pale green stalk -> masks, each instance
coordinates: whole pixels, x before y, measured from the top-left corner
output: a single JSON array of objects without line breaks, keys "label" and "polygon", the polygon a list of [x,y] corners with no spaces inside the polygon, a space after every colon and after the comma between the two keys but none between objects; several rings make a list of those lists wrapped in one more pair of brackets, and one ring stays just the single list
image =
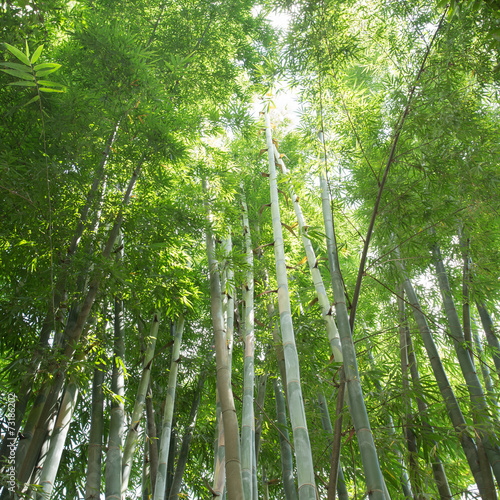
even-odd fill
[{"label": "pale green stalk", "polygon": [[[307,235],[308,226],[306,225],[299,201],[299,197],[295,194],[292,182],[289,182],[289,191],[293,204],[302,240],[308,263],[322,315],[333,356],[336,362],[343,363],[342,350],[339,333],[333,317],[333,311],[329,300],[327,294],[318,265],[319,264],[311,242]],[[282,173],[285,175],[290,175],[276,147],[274,145],[275,159],[277,164],[281,166]]]},{"label": "pale green stalk", "polygon": [[[320,411],[321,419],[323,430],[333,437],[333,429],[329,413],[327,402],[323,392],[318,392],[318,404]],[[337,485],[336,487],[338,495],[339,500],[349,500],[349,498],[347,490],[344,476],[342,468],[339,462],[338,470]],[[332,441],[330,438],[329,448],[330,446],[330,456],[332,453],[331,447]]]},{"label": "pale green stalk", "polygon": [[149,445],[150,483],[150,496],[153,497],[154,493],[154,489],[158,468],[158,443],[154,413],[151,387],[151,383],[149,386],[145,404],[146,408],[147,432],[147,437]]},{"label": "pale green stalk", "polygon": [[499,420],[500,414],[500,408],[499,410],[497,395],[495,391],[488,364],[485,362],[485,358],[481,340],[479,335],[477,327],[474,322],[474,326],[472,328],[474,342],[476,349],[478,358],[485,387],[487,392],[490,405],[494,411],[493,413],[497,420]]},{"label": "pale green stalk", "polygon": [[455,349],[462,373],[465,379],[475,413],[474,418],[478,420],[479,424],[475,429],[483,444],[498,486],[500,487],[500,447],[495,443],[496,439],[493,425],[489,416],[488,408],[482,387],[468,351],[465,347],[465,341],[459,317],[455,306],[446,272],[438,245],[432,247],[435,266],[443,302]]},{"label": "pale green stalk", "polygon": [[40,483],[41,489],[36,496],[37,500],[48,499],[50,498],[59,467],[67,435],[72,419],[79,391],[74,380],[71,380],[68,385],[64,393],[60,408],[50,440],[50,445],[41,474]]},{"label": "pale green stalk", "polygon": [[102,447],[104,423],[103,417],[104,403],[103,386],[105,374],[104,367],[99,364],[94,370],[92,397],[91,423],[89,435],[89,441],[87,467],[87,477],[85,493],[85,500],[99,500],[101,487],[101,475]]},{"label": "pale green stalk", "polygon": [[327,250],[331,275],[337,324],[341,341],[347,393],[349,401],[349,409],[354,425],[359,445],[367,489],[370,500],[390,500],[385,492],[387,491],[381,470],[365,404],[363,392],[361,387],[356,355],[346,303],[342,276],[339,264],[328,188],[325,175],[323,172],[320,176],[320,183],[322,194],[322,207],[327,243]]},{"label": "pale green stalk", "polygon": [[252,473],[255,450],[254,434],[255,430],[253,397],[254,393],[254,345],[255,341],[254,332],[254,288],[253,265],[253,255],[245,194],[241,184],[242,196],[243,234],[244,238],[247,269],[246,274],[246,282],[243,286],[243,296],[245,315],[245,339],[244,362],[243,400],[241,438],[241,465],[244,496],[245,500],[253,500],[253,482]]},{"label": "pale green stalk", "polygon": [[292,451],[289,439],[288,427],[286,413],[286,407],[281,386],[279,379],[274,379],[273,381],[275,396],[280,445],[281,451],[282,478],[284,491],[286,500],[298,500],[297,493],[294,481]]},{"label": "pale green stalk", "polygon": [[[441,500],[452,500],[452,495],[448,481],[447,476],[437,450],[439,444],[432,438],[430,438],[430,456],[432,464],[433,474],[439,494]],[[417,362],[413,347],[409,328],[406,319],[405,323],[406,345],[406,350],[409,368],[411,375],[413,385],[418,392],[422,392]],[[418,395],[416,398],[419,415],[422,426],[422,434],[425,439],[426,435],[431,436],[436,432],[428,422],[426,418],[428,411],[427,405]]]},{"label": "pale green stalk", "polygon": [[500,343],[498,339],[498,334],[495,329],[492,319],[488,311],[485,303],[476,301],[476,305],[480,316],[483,328],[488,344],[490,348],[494,363],[498,378],[500,378]]},{"label": "pale green stalk", "polygon": [[216,429],[214,443],[214,473],[213,490],[221,497],[223,496],[225,488],[225,481],[226,477],[225,470],[225,445],[224,426],[222,416],[220,401],[217,393],[216,412]]},{"label": "pale green stalk", "polygon": [[200,404],[203,387],[206,377],[206,372],[202,372],[200,375],[192,403],[188,420],[189,424],[183,437],[176,468],[172,482],[172,485],[168,497],[169,500],[177,500],[179,495],[182,483],[182,479],[187,462],[190,445],[192,440],[197,417],[198,409]]},{"label": "pale green stalk", "polygon": [[171,363],[168,381],[167,394],[165,401],[159,452],[158,467],[154,492],[154,500],[164,500],[167,477],[167,467],[171,437],[173,413],[174,407],[176,388],[178,367],[180,356],[180,348],[184,326],[184,318],[182,314],[175,323],[174,344],[172,350],[172,354]]},{"label": "pale green stalk", "polygon": [[[217,378],[217,386],[221,403],[222,420],[226,437],[225,456],[227,487],[228,499],[233,500],[243,500],[243,492],[241,470],[239,428],[230,379],[230,370],[226,332],[224,328],[221,299],[219,270],[214,257],[215,253],[215,243],[211,228],[211,216],[207,201],[204,200],[207,215],[206,244],[210,276],[211,314],[213,326],[216,352]],[[205,194],[207,190],[206,181],[202,181]]]},{"label": "pale green stalk", "polygon": [[122,472],[122,450],[125,427],[125,414],[124,407],[125,385],[124,370],[123,366],[125,351],[123,319],[123,303],[120,297],[115,297],[115,326],[114,355],[113,361],[112,382],[111,388],[113,393],[111,405],[109,431],[105,472],[105,496],[106,500],[116,499],[121,500]]},{"label": "pale green stalk", "polygon": [[398,266],[404,279],[403,285],[409,302],[412,307],[413,313],[437,383],[445,404],[448,415],[456,432],[461,444],[470,468],[479,490],[482,495],[486,492],[484,487],[484,483],[478,459],[478,455],[476,445],[473,439],[468,432],[466,423],[441,361],[440,355],[436,346],[425,316],[422,311],[419,302],[412,285],[406,274],[403,264],[399,261],[397,261]]},{"label": "pale green stalk", "polygon": [[300,379],[299,363],[291,314],[285,256],[278,197],[277,178],[274,157],[274,151],[269,114],[266,112],[266,138],[268,154],[271,207],[278,292],[278,301],[286,369],[287,393],[293,432],[296,456],[301,457],[297,462],[298,482],[299,500],[316,500],[317,494],[311,448],[306,419]]},{"label": "pale green stalk", "polygon": [[156,343],[159,325],[159,312],[154,315],[148,342],[144,356],[143,369],[139,384],[132,414],[131,421],[123,450],[122,473],[122,496],[127,492],[129,479],[132,466],[133,458],[138,439],[138,430],[140,422],[143,416],[146,396],[149,384],[152,364]]}]

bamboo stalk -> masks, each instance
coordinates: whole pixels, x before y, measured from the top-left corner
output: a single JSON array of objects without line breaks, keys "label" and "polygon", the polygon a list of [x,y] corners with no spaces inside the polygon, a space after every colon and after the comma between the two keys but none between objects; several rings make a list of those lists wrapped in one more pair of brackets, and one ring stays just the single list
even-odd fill
[{"label": "bamboo stalk", "polygon": [[182,483],[182,479],[187,462],[190,445],[192,440],[196,422],[198,410],[200,405],[201,397],[206,376],[206,372],[202,372],[200,375],[191,406],[190,413],[188,420],[189,424],[183,437],[176,468],[172,482],[172,485],[168,497],[169,500],[177,500],[179,495]]},{"label": "bamboo stalk", "polygon": [[[432,437],[430,440],[430,455],[432,463],[433,475],[441,500],[452,500],[452,495],[445,470],[438,453],[438,444]],[[406,320],[404,329],[406,336],[406,348],[408,363],[413,385],[421,393],[421,388],[420,377],[416,357],[414,351],[409,328]],[[418,395],[416,398],[417,406],[423,430],[422,434],[425,438],[426,435],[432,436],[435,431],[432,426],[428,423],[426,416],[428,414],[427,405]]]},{"label": "bamboo stalk", "polygon": [[361,387],[356,355],[354,346],[344,290],[342,275],[339,263],[332,215],[326,178],[323,172],[320,177],[320,183],[322,195],[322,207],[327,243],[327,251],[329,261],[337,323],[341,341],[345,375],[350,412],[354,425],[359,445],[367,489],[369,493],[370,500],[389,500],[385,492],[387,491],[381,470],[365,404],[363,392]]},{"label": "bamboo stalk", "polygon": [[101,488],[101,473],[102,447],[104,423],[103,416],[104,405],[103,386],[105,375],[104,366],[100,364],[94,368],[92,395],[91,426],[90,428],[87,467],[87,477],[85,493],[85,500],[99,500]]},{"label": "bamboo stalk", "polygon": [[152,365],[159,326],[159,312],[154,315],[146,350],[144,356],[143,369],[140,380],[135,401],[130,424],[123,451],[122,474],[122,495],[125,495],[128,488],[128,484],[132,466],[133,457],[138,440],[138,428],[143,416],[144,409],[147,391],[149,385]]},{"label": "bamboo stalk", "polygon": [[106,500],[116,499],[121,500],[122,474],[122,449],[125,426],[125,416],[124,403],[125,389],[124,362],[125,350],[123,316],[123,303],[120,297],[116,296],[114,304],[115,317],[114,324],[115,338],[111,389],[113,394],[111,404],[109,432],[105,470],[105,496]]},{"label": "bamboo stalk", "polygon": [[412,285],[406,274],[403,264],[399,260],[397,264],[404,279],[404,287],[408,300],[412,307],[413,313],[437,383],[446,407],[448,415],[457,434],[472,473],[481,494],[487,494],[479,465],[477,449],[474,441],[467,431],[467,425],[464,418],[443,366],[441,360],[438,350],[434,342],[433,337],[424,314],[421,309],[419,302]]},{"label": "bamboo stalk", "polygon": [[178,366],[180,359],[180,348],[184,326],[184,318],[182,314],[175,323],[174,344],[172,350],[172,356],[168,382],[167,395],[165,401],[164,414],[163,414],[159,456],[158,461],[158,468],[154,492],[154,500],[164,500],[167,478],[167,468],[171,437],[172,427],[172,423],[176,389]]},{"label": "bamboo stalk", "polygon": [[[474,417],[478,422],[476,430],[485,450],[498,486],[500,487],[500,447],[494,442],[496,441],[484,393],[469,353],[465,347],[465,340],[459,318],[452,295],[446,271],[443,263],[439,247],[436,243],[432,248],[435,267],[443,302],[455,349],[462,373],[465,379],[473,407],[475,411]],[[490,474],[486,463],[482,468],[484,474]]]},{"label": "bamboo stalk", "polygon": [[247,269],[246,274],[246,282],[243,287],[243,296],[245,315],[245,338],[244,361],[243,402],[241,436],[241,465],[244,496],[245,500],[253,500],[253,482],[252,473],[255,450],[255,441],[254,437],[255,429],[253,396],[254,392],[254,345],[255,341],[254,330],[254,288],[253,265],[253,255],[248,218],[248,212],[243,185],[241,185],[242,193],[241,198],[243,222],[243,234],[244,238]]},{"label": "bamboo stalk", "polygon": [[316,500],[317,494],[311,448],[305,413],[301,387],[299,361],[295,341],[294,332],[291,314],[285,256],[278,197],[277,178],[274,157],[274,151],[269,114],[266,112],[266,138],[268,154],[271,207],[278,292],[278,301],[286,371],[287,393],[296,453],[300,458],[297,462],[299,500]]},{"label": "bamboo stalk", "polygon": [[[224,328],[221,299],[219,271],[214,257],[215,251],[215,243],[211,228],[211,216],[207,201],[205,199],[205,208],[207,215],[206,244],[209,267],[211,299],[211,314],[214,332],[216,354],[217,376],[217,383],[221,404],[222,419],[225,435],[225,459],[228,496],[230,500],[243,500],[243,492],[241,471],[239,427],[230,382],[230,369],[228,353],[227,338]],[[207,193],[207,183],[203,181],[204,192]]]},{"label": "bamboo stalk", "polygon": [[286,500],[298,500],[293,474],[293,465],[291,445],[290,445],[286,412],[286,407],[281,386],[279,379],[275,378],[273,381],[275,396],[277,416],[279,431],[279,437],[281,452],[281,460],[283,487]]}]

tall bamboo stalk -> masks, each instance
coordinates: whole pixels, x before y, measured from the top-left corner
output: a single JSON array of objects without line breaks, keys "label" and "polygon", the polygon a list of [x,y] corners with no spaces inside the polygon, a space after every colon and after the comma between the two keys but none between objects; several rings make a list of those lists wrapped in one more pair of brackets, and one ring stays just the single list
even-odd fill
[{"label": "tall bamboo stalk", "polygon": [[103,417],[104,403],[103,386],[105,374],[104,367],[99,364],[94,369],[92,392],[91,424],[90,428],[87,467],[87,476],[85,494],[85,500],[99,500],[101,488],[101,473],[102,447],[104,423]]},{"label": "tall bamboo stalk", "polygon": [[125,390],[124,363],[125,350],[123,316],[123,302],[121,297],[116,296],[114,304],[115,317],[114,326],[115,335],[114,340],[114,350],[112,380],[111,388],[113,393],[111,405],[109,431],[105,472],[105,496],[106,500],[116,499],[121,500],[122,472],[122,449],[125,426],[125,417],[124,402]]},{"label": "tall bamboo stalk", "polygon": [[[441,500],[452,500],[452,495],[445,470],[438,453],[438,444],[432,437],[429,441],[430,447],[430,456],[434,479],[436,483]],[[407,321],[406,319],[404,328],[406,335],[406,350],[409,368],[413,385],[420,393],[421,389],[420,377],[416,358]],[[432,436],[435,431],[432,426],[428,423],[426,416],[428,412],[427,404],[418,396],[416,398],[417,406],[423,431],[423,436],[427,435]],[[427,443],[424,439],[424,445]]]},{"label": "tall bamboo stalk", "polygon": [[277,178],[274,156],[274,148],[269,114],[266,112],[266,138],[268,154],[271,207],[278,292],[278,301],[286,371],[287,393],[289,400],[289,409],[293,432],[296,456],[301,457],[297,462],[298,484],[299,500],[316,500],[317,495],[310,441],[308,432],[301,386],[299,363],[291,314],[286,265],[278,197]]},{"label": "tall bamboo stalk", "polygon": [[206,377],[206,371],[203,371],[200,375],[191,406],[190,413],[188,420],[189,424],[184,434],[174,475],[171,488],[168,497],[169,500],[177,500],[179,495],[182,483],[182,479],[187,462],[190,445],[192,440],[202,393],[204,384]]},{"label": "tall bamboo stalk", "polygon": [[[339,333],[333,317],[333,311],[323,282],[315,252],[311,242],[307,235],[308,226],[306,224],[299,201],[299,197],[294,193],[293,184],[289,181],[289,191],[293,204],[307,260],[321,311],[332,353],[336,362],[342,363],[342,348]],[[284,175],[289,174],[285,164],[275,145],[274,146],[275,160]]]},{"label": "tall bamboo stalk", "polygon": [[149,336],[147,340],[147,346],[144,354],[143,369],[140,380],[135,401],[130,424],[123,451],[122,474],[122,496],[127,492],[134,453],[138,439],[138,428],[143,416],[147,390],[149,385],[152,365],[159,326],[159,313],[155,313]]},{"label": "tall bamboo stalk", "polygon": [[421,473],[418,460],[418,450],[416,436],[413,429],[414,417],[411,408],[411,403],[409,399],[410,379],[408,361],[407,326],[404,297],[404,290],[401,284],[399,291],[398,301],[399,321],[399,343],[402,378],[402,395],[404,412],[403,415],[403,431],[408,452],[408,463],[410,483],[415,494],[415,500],[423,500],[423,493],[421,481]]},{"label": "tall bamboo stalk", "polygon": [[180,348],[184,326],[184,318],[182,314],[175,323],[174,344],[172,350],[172,354],[171,363],[168,381],[167,394],[165,401],[164,412],[162,422],[162,426],[158,464],[158,468],[154,492],[154,500],[164,500],[167,478],[167,467],[171,437],[173,413],[175,400],[178,366],[180,358]]},{"label": "tall bamboo stalk", "polygon": [[497,374],[500,380],[500,343],[498,339],[498,334],[495,330],[495,328],[491,317],[484,302],[476,301],[476,306],[478,310],[487,341],[490,348],[494,363]]},{"label": "tall bamboo stalk", "polygon": [[36,500],[48,499],[51,495],[64,448],[68,431],[71,423],[78,396],[78,388],[74,379],[69,382],[64,393],[59,412],[50,441],[50,445],[41,474],[40,481],[41,490],[36,495]]},{"label": "tall bamboo stalk", "polygon": [[[462,373],[465,379],[473,407],[475,411],[474,417],[480,423],[475,428],[484,447],[498,486],[500,487],[500,447],[495,444],[495,439],[484,393],[469,353],[465,347],[465,340],[459,318],[452,295],[446,271],[443,262],[438,244],[432,246],[433,256],[441,294],[453,342]],[[488,474],[488,468],[486,463],[482,469],[484,474]]]},{"label": "tall bamboo stalk", "polygon": [[292,451],[289,439],[288,427],[286,413],[286,407],[280,381],[276,377],[273,381],[275,397],[281,454],[282,475],[283,485],[286,500],[298,500],[293,473],[293,466]]},{"label": "tall bamboo stalk", "polygon": [[361,387],[356,355],[346,302],[342,276],[338,258],[334,228],[327,182],[325,175],[323,172],[320,176],[320,183],[322,195],[322,207],[327,243],[327,251],[329,261],[337,323],[341,341],[347,391],[349,402],[349,409],[354,425],[359,445],[367,489],[371,500],[389,500],[385,493],[386,489],[378,458]]},{"label": "tall bamboo stalk", "polygon": [[255,430],[253,397],[254,393],[254,345],[255,341],[254,332],[254,288],[253,265],[253,257],[246,199],[242,183],[241,187],[242,191],[241,199],[243,222],[243,232],[247,267],[246,274],[246,282],[243,287],[243,296],[245,315],[245,338],[244,361],[243,402],[241,436],[241,461],[243,488],[245,500],[253,500],[253,482],[252,473],[255,450],[255,443],[254,436]]},{"label": "tall bamboo stalk", "polygon": [[153,498],[154,494],[154,490],[158,468],[158,443],[154,413],[151,383],[150,383],[147,394],[145,403],[146,409],[147,431],[147,438],[149,445],[149,461],[150,465],[149,469],[150,483],[150,497]]},{"label": "tall bamboo stalk", "polygon": [[[318,394],[318,406],[320,410],[321,421],[323,429],[328,435],[333,436],[333,429],[329,413],[327,402],[323,392],[319,391]],[[338,494],[339,500],[349,500],[349,498],[342,468],[339,462],[336,467],[337,471],[336,485],[335,488]],[[332,456],[332,450],[333,440],[329,437],[330,456]],[[330,491],[328,496],[330,497]]]},{"label": "tall bamboo stalk", "polygon": [[[206,244],[210,278],[211,306],[211,314],[214,332],[216,354],[217,376],[217,386],[221,403],[222,420],[225,434],[225,459],[228,496],[230,500],[244,500],[241,471],[239,427],[230,383],[230,370],[226,332],[224,326],[221,298],[219,270],[214,256],[215,252],[215,243],[211,228],[211,217],[208,203],[205,199],[205,208],[207,215]],[[203,181],[204,192],[207,193],[207,183]]]},{"label": "tall bamboo stalk", "polygon": [[422,311],[417,297],[410,280],[407,276],[402,262],[398,261],[397,264],[404,279],[403,284],[408,300],[412,307],[413,313],[437,383],[442,396],[450,419],[459,439],[470,468],[481,495],[489,495],[485,488],[481,470],[479,466],[479,460],[476,445],[473,439],[468,432],[466,423],[441,361],[440,355],[436,346],[425,316]]}]

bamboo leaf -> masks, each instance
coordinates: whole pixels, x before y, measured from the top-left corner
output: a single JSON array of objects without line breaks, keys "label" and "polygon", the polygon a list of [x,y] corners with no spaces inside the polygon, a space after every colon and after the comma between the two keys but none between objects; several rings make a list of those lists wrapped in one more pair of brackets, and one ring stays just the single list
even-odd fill
[{"label": "bamboo leaf", "polygon": [[36,49],[31,59],[31,64],[33,64],[37,61],[41,54],[44,46],[43,47],[43,44]]},{"label": "bamboo leaf", "polygon": [[40,71],[37,71],[36,74],[37,78],[45,77],[46,76],[56,71],[57,71],[58,68],[53,68],[51,69],[44,70]]},{"label": "bamboo leaf", "polygon": [[52,69],[55,71],[61,67],[61,65],[57,63],[44,63],[34,66],[34,70],[37,72],[41,70]]},{"label": "bamboo leaf", "polygon": [[29,67],[28,69],[25,65],[23,65],[16,63],[3,62],[2,65],[8,68],[9,68],[21,71],[29,71]]},{"label": "bamboo leaf", "polygon": [[7,85],[16,86],[35,87],[36,87],[36,83],[31,81],[18,81],[16,82],[12,82]]},{"label": "bamboo leaf", "polygon": [[34,79],[35,79],[33,75],[29,73],[17,70],[7,69],[0,70],[10,75],[26,80],[30,80],[34,81]]},{"label": "bamboo leaf", "polygon": [[4,43],[4,44],[8,50],[22,62],[28,66],[31,67],[30,61],[29,60],[27,56],[21,51],[15,47],[7,43]]},{"label": "bamboo leaf", "polygon": [[65,91],[65,89],[57,89],[42,87],[40,87],[39,90],[43,92],[56,92],[61,93]]},{"label": "bamboo leaf", "polygon": [[54,87],[65,88],[65,86],[61,84],[58,83],[45,80],[39,80],[38,83],[39,85],[50,86]]},{"label": "bamboo leaf", "polygon": [[39,100],[40,96],[38,95],[36,95],[25,104],[22,106],[26,106]]}]

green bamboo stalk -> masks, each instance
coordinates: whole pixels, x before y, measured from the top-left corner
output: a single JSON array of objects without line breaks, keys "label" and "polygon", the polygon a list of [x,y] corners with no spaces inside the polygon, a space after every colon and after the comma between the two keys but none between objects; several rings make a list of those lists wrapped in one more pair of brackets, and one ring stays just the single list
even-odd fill
[{"label": "green bamboo stalk", "polygon": [[151,472],[149,455],[150,441],[147,434],[145,432],[144,439],[144,454],[143,458],[142,481],[141,480],[142,488],[142,500],[150,500],[151,494],[150,487],[151,489],[151,477],[150,472]]},{"label": "green bamboo stalk", "polygon": [[152,365],[159,325],[159,312],[154,315],[146,350],[144,355],[143,368],[132,413],[131,420],[123,451],[122,472],[122,496],[127,492],[130,475],[134,454],[138,439],[138,430],[140,422],[143,416],[147,390],[149,385]]},{"label": "green bamboo stalk", "polygon": [[154,413],[152,396],[151,383],[149,384],[145,405],[146,407],[147,431],[147,437],[149,445],[150,478],[150,497],[154,498],[154,490],[158,468],[158,443]]},{"label": "green bamboo stalk", "polygon": [[[445,470],[438,453],[438,444],[432,437],[430,440],[430,455],[432,466],[434,479],[440,496],[440,500],[452,500],[452,495]],[[412,382],[417,391],[421,393],[421,385],[417,362],[412,343],[409,326],[408,328],[407,318],[405,322],[406,346],[408,364],[411,376]],[[428,413],[427,405],[421,398],[417,396],[416,401],[423,432],[423,436],[432,436],[435,432],[433,428],[428,422],[426,416]]]},{"label": "green bamboo stalk", "polygon": [[293,473],[293,466],[292,451],[289,439],[288,427],[286,413],[286,407],[281,386],[279,379],[275,378],[273,382],[274,389],[279,433],[279,437],[281,452],[282,477],[285,496],[286,500],[298,500]]},{"label": "green bamboo stalk", "polygon": [[255,341],[254,332],[254,288],[253,265],[253,255],[248,217],[248,211],[242,183],[241,187],[242,191],[241,198],[243,222],[243,234],[244,238],[247,269],[246,274],[246,282],[243,287],[243,296],[245,315],[245,338],[244,361],[243,402],[241,436],[241,465],[244,496],[245,500],[253,500],[253,482],[252,473],[255,450],[255,440],[253,436],[255,431],[253,395],[254,395],[254,345]]},{"label": "green bamboo stalk", "polygon": [[184,318],[181,314],[175,325],[174,344],[172,350],[171,364],[168,381],[167,395],[165,400],[164,411],[162,422],[162,426],[158,464],[158,468],[154,492],[154,500],[164,500],[167,477],[167,467],[171,437],[173,413],[175,400],[178,366],[180,358],[180,349],[184,325]]},{"label": "green bamboo stalk", "polygon": [[50,440],[50,446],[44,464],[39,482],[41,489],[36,496],[36,500],[48,499],[50,498],[62,456],[68,431],[71,423],[78,396],[78,388],[74,380],[71,380],[68,385],[64,393],[60,408]]},{"label": "green bamboo stalk", "polygon": [[498,335],[496,331],[491,317],[484,302],[476,301],[476,306],[478,310],[487,341],[491,351],[497,375],[500,380],[500,343],[498,339]]},{"label": "green bamboo stalk", "polygon": [[172,482],[172,485],[168,497],[169,500],[178,500],[178,496],[182,485],[182,479],[187,462],[190,445],[193,437],[194,430],[196,423],[197,415],[200,404],[203,387],[206,377],[206,372],[202,372],[200,375],[191,406],[190,413],[188,420],[189,424],[183,437],[176,468]]},{"label": "green bamboo stalk", "polygon": [[104,405],[103,386],[105,376],[104,365],[99,363],[94,370],[92,394],[91,427],[90,426],[87,468],[87,477],[85,493],[85,500],[99,500],[101,488],[101,473],[102,447],[104,423],[103,416]]},{"label": "green bamboo stalk", "polygon": [[299,500],[316,500],[317,492],[315,483],[314,468],[301,388],[299,363],[291,314],[285,256],[278,197],[277,178],[274,157],[274,149],[269,114],[266,112],[266,138],[268,154],[271,206],[278,291],[278,300],[287,378],[287,395],[289,399],[289,408],[292,425],[296,455],[301,458],[297,462],[298,482]]},{"label": "green bamboo stalk", "polygon": [[[307,235],[307,228],[299,201],[299,197],[295,194],[291,180],[289,183],[289,191],[293,204],[301,236],[308,263],[322,315],[333,356],[336,362],[342,363],[342,348],[339,333],[333,317],[333,312],[322,278],[318,265],[318,262],[311,242]],[[274,146],[275,161],[281,168],[283,175],[289,175],[287,168],[275,145]]]},{"label": "green bamboo stalk", "polygon": [[[386,414],[387,429],[391,439],[392,446],[397,457],[399,463],[401,467],[400,480],[403,494],[405,499],[412,499],[413,497],[409,481],[408,475],[404,466],[403,458],[399,449],[395,446],[396,438],[396,432],[392,415]],[[374,367],[375,363],[371,349],[370,347],[368,350],[368,357],[370,365]],[[374,379],[373,383],[374,383],[376,390],[382,393],[383,391],[382,387],[378,379]],[[389,495],[387,491],[385,495]]]},{"label": "green bamboo stalk", "polygon": [[105,467],[105,496],[106,500],[116,499],[121,500],[122,472],[122,449],[125,426],[125,412],[124,407],[125,385],[124,362],[125,350],[123,316],[123,303],[121,297],[116,296],[114,303],[114,351],[112,377],[111,389],[113,394],[111,404],[108,443],[107,448],[108,448]]},{"label": "green bamboo stalk", "polygon": [[[439,247],[436,243],[432,248],[433,257],[442,298],[455,349],[462,373],[465,379],[473,407],[475,411],[474,418],[478,420],[479,425],[475,427],[479,437],[482,442],[487,455],[498,486],[500,487],[500,447],[495,444],[495,437],[484,393],[469,353],[465,347],[465,341],[459,317],[454,303],[446,271],[443,263]],[[483,469],[483,474],[489,474],[486,465]]]},{"label": "green bamboo stalk", "polygon": [[[333,436],[334,434],[327,403],[324,393],[320,391],[318,394],[318,406],[320,410],[321,421],[323,429],[328,435]],[[343,471],[339,461],[336,467],[334,466],[337,470],[337,477],[335,483],[337,484],[332,489],[337,491],[339,500],[349,500]],[[332,450],[333,440],[329,438],[330,443],[329,444],[331,459],[333,455]],[[329,495],[330,497],[330,490]]]},{"label": "green bamboo stalk", "polygon": [[466,423],[441,361],[438,350],[434,342],[433,337],[424,314],[421,309],[419,302],[409,278],[407,276],[402,262],[396,261],[403,278],[404,289],[409,302],[412,307],[413,313],[437,383],[442,396],[450,419],[459,439],[470,468],[481,495],[487,495],[478,459],[478,455],[476,445],[473,439],[468,432]]},{"label": "green bamboo stalk", "polygon": [[[221,299],[219,271],[214,257],[215,251],[215,243],[211,228],[211,216],[207,201],[205,200],[205,208],[207,215],[206,244],[210,278],[211,304],[211,314],[214,332],[216,354],[217,376],[217,385],[221,403],[222,419],[225,435],[225,459],[228,496],[230,500],[243,500],[243,492],[241,471],[239,427],[230,382],[230,370],[228,353],[227,338],[224,328]],[[204,192],[207,193],[207,182],[203,181]]]},{"label": "green bamboo stalk", "polygon": [[174,414],[172,421],[172,428],[170,436],[170,442],[168,458],[167,465],[167,470],[166,477],[164,498],[167,500],[170,491],[175,470],[174,469],[174,465],[177,453],[178,443],[178,439],[177,420]]},{"label": "green bamboo stalk", "polygon": [[257,464],[260,448],[261,439],[262,431],[263,411],[266,393],[266,388],[268,376],[268,373],[264,373],[259,377],[257,397],[257,415],[255,429],[255,454]]},{"label": "green bamboo stalk", "polygon": [[222,416],[220,399],[219,399],[217,391],[216,414],[216,429],[214,443],[214,473],[213,488],[212,488],[216,495],[222,497],[225,491],[225,481],[226,477],[225,468],[225,445],[224,426]]},{"label": "green bamboo stalk", "polygon": [[498,403],[497,395],[495,391],[488,364],[485,361],[485,357],[483,348],[482,344],[477,327],[474,322],[474,326],[472,328],[474,344],[476,348],[478,358],[485,387],[488,395],[488,399],[490,403],[490,407],[495,410],[493,413],[498,421],[500,418],[500,409]]},{"label": "green bamboo stalk", "polygon": [[402,378],[402,395],[404,412],[403,417],[403,432],[408,452],[408,462],[410,483],[415,494],[415,500],[423,500],[423,494],[422,485],[420,480],[421,474],[418,461],[418,450],[416,438],[413,428],[414,417],[411,410],[411,403],[409,399],[410,381],[408,362],[408,351],[406,325],[406,317],[403,285],[399,287],[398,301],[399,319],[399,339],[400,355]]},{"label": "green bamboo stalk", "polygon": [[342,275],[339,264],[327,182],[324,172],[320,176],[320,183],[322,194],[322,207],[327,243],[327,251],[329,261],[337,323],[341,341],[347,391],[349,402],[349,409],[354,425],[359,445],[367,489],[369,493],[370,500],[389,500],[385,492],[387,491],[378,458],[361,387],[356,355],[345,297]]}]

